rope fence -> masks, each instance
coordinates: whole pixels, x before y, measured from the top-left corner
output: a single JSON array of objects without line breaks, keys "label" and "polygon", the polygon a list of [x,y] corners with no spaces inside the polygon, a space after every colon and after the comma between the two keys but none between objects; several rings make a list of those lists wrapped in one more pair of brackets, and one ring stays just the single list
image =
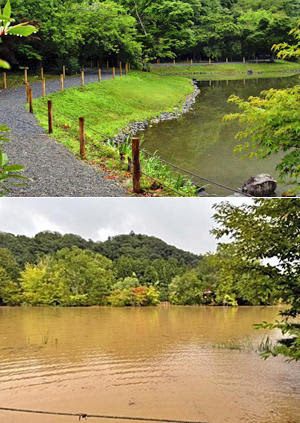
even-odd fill
[{"label": "rope fence", "polygon": [[153,422],[170,423],[207,423],[209,422],[184,420],[168,419],[156,418],[136,417],[118,416],[95,414],[82,413],[62,412],[48,411],[38,410],[24,409],[5,407],[0,407],[0,411],[7,411],[21,413],[39,414],[48,415],[59,416],[74,417],[78,417],[80,420],[89,418],[108,419],[116,420],[137,421]]},{"label": "rope fence", "polygon": [[[158,160],[162,163],[180,173],[183,173],[194,178],[201,180],[205,182],[219,187],[220,188],[227,190],[233,193],[241,194],[239,190],[235,189],[202,176],[169,162],[161,158],[156,155],[150,153],[143,149],[140,149],[138,145],[138,151],[147,156]],[[183,193],[181,193],[177,190],[167,185],[142,171],[140,173],[164,186],[165,188],[174,192],[179,196],[186,197]],[[68,116],[60,111],[56,110],[54,112],[65,118],[77,123],[77,119],[73,116]],[[84,119],[83,121],[84,128],[88,129],[97,135],[102,137],[101,133],[85,123]],[[84,130],[82,126],[82,118],[80,118],[81,125],[79,131],[80,135],[81,147],[82,151],[83,134]],[[49,134],[52,126],[52,119],[51,122],[49,120]],[[103,141],[99,141],[104,145],[107,145],[107,142]],[[96,148],[98,148],[96,144],[90,144]],[[201,189],[201,186],[195,184],[197,188]],[[252,196],[249,194],[243,194],[243,195],[250,197]],[[133,159],[133,166],[135,166],[135,162]],[[133,191],[138,193],[138,189]],[[50,103],[52,108],[52,102]],[[82,153],[81,156],[83,158]],[[52,110],[51,113],[52,116]]]}]

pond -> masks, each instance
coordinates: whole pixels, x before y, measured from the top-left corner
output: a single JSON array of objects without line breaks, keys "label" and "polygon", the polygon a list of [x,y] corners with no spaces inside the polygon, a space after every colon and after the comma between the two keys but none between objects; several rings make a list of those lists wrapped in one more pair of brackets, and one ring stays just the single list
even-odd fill
[{"label": "pond", "polygon": [[[262,90],[285,88],[293,86],[299,83],[299,76],[277,78],[224,81],[198,81],[202,93],[198,96],[195,104],[191,110],[177,120],[165,121],[154,125],[137,135],[144,138],[143,148],[151,153],[157,152],[160,157],[196,174],[235,189],[239,188],[252,176],[262,173],[269,173],[273,178],[278,179],[278,173],[275,166],[280,162],[281,155],[273,155],[263,160],[257,158],[243,159],[242,154],[233,152],[234,147],[241,142],[235,139],[235,135],[241,128],[237,122],[222,122],[223,116],[237,110],[237,106],[228,103],[227,100],[232,93],[246,99],[250,96],[258,96]],[[227,196],[232,194],[231,192],[213,185],[208,185],[206,191],[211,196]],[[288,187],[282,184],[278,186],[276,193],[279,197]],[[207,183],[195,178],[194,182],[201,186]]]},{"label": "pond", "polygon": [[[122,309],[104,308],[0,308],[0,404],[5,407],[24,408],[130,416],[183,419],[216,423],[299,423],[300,411],[300,364],[286,362],[279,357],[263,361],[255,351],[265,333],[253,329],[252,323],[275,320],[279,311],[279,307],[179,307],[161,306],[150,308]],[[24,415],[0,411],[0,421],[7,423],[58,423],[78,420],[74,418]],[[273,340],[280,334],[272,332]]]}]

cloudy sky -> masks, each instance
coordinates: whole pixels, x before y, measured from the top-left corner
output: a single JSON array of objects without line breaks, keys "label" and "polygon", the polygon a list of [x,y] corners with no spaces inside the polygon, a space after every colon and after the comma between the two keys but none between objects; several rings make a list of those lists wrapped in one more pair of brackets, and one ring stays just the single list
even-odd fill
[{"label": "cloudy sky", "polygon": [[[104,241],[109,236],[128,233],[132,230],[136,233],[140,233],[157,236],[172,245],[197,254],[215,250],[217,242],[209,232],[213,225],[213,205],[221,199],[203,198],[199,199],[187,198],[183,199],[165,198],[159,199],[141,198],[15,198],[0,198],[0,231],[32,236],[41,231],[48,230],[64,233],[76,233],[84,238]],[[249,203],[252,199],[238,198],[231,198],[230,202],[236,204]]]}]

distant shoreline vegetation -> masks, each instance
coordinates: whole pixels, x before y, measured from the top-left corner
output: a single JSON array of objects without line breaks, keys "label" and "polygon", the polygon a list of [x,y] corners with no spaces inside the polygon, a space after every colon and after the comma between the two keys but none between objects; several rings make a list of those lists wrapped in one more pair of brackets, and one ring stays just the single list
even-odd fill
[{"label": "distant shoreline vegetation", "polygon": [[245,262],[232,257],[230,244],[219,248],[216,254],[209,254],[198,256],[169,245],[157,238],[144,235],[137,235],[132,232],[128,235],[121,235],[111,238],[104,242],[87,241],[74,234],[62,235],[54,232],[42,232],[32,238],[3,233],[0,234],[0,305],[63,306],[152,306],[165,301],[178,305],[272,305],[278,303],[276,288],[274,282],[260,271],[258,263],[247,263],[247,270],[241,273],[240,266],[245,266]]}]

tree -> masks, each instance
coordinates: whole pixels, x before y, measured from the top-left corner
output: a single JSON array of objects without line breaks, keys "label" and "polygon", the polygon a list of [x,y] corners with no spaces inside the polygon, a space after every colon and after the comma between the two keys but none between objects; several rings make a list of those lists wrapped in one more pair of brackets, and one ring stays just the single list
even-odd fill
[{"label": "tree", "polygon": [[[293,360],[300,360],[300,325],[293,322],[293,318],[297,317],[300,312],[300,235],[299,222],[300,214],[299,203],[298,199],[274,200],[259,199],[250,205],[234,206],[229,203],[221,203],[215,206],[216,211],[214,218],[219,227],[215,228],[212,232],[219,240],[224,235],[232,237],[235,254],[235,257],[244,257],[250,262],[255,264],[259,260],[268,260],[270,263],[264,265],[264,272],[273,282],[276,287],[276,293],[277,299],[288,305],[288,309],[280,313],[282,319],[274,324],[264,323],[264,327],[281,329],[282,333],[289,336],[275,345],[268,343],[264,345],[264,357],[281,354]],[[271,265],[270,261],[275,261],[276,265]]]},{"label": "tree", "polygon": [[[299,183],[300,167],[300,154],[299,143],[300,125],[299,121],[300,109],[300,86],[298,85],[292,88],[283,90],[276,90],[272,89],[261,93],[262,97],[251,97],[245,101],[234,95],[229,98],[229,102],[236,104],[243,112],[226,115],[225,120],[231,120],[236,119],[246,125],[245,129],[237,133],[236,137],[240,139],[247,139],[247,141],[236,147],[235,151],[246,151],[250,157],[255,156],[260,158],[264,158],[272,154],[285,153],[277,167],[280,172],[281,181],[296,185],[296,190],[300,189]],[[298,28],[290,32],[294,34],[298,41],[297,45],[291,46],[286,43],[274,46],[274,50],[277,51],[280,57],[300,57],[299,43],[300,39],[300,29]]]}]

